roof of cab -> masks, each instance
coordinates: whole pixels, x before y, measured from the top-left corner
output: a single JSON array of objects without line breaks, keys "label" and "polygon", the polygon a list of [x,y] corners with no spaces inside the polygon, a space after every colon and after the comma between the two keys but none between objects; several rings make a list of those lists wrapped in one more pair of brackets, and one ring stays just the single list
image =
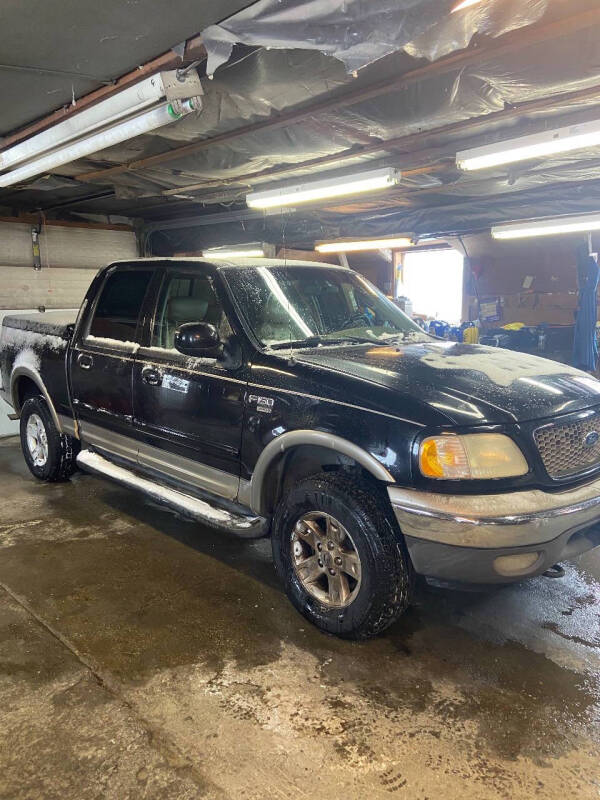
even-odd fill
[{"label": "roof of cab", "polygon": [[207,263],[219,269],[223,268],[240,267],[323,267],[340,270],[345,270],[349,268],[324,262],[296,260],[288,260],[280,258],[255,258],[233,259],[221,259],[209,257],[149,257],[147,258],[129,259],[121,261],[112,262],[111,267],[121,263],[125,264],[155,262],[188,263]]}]

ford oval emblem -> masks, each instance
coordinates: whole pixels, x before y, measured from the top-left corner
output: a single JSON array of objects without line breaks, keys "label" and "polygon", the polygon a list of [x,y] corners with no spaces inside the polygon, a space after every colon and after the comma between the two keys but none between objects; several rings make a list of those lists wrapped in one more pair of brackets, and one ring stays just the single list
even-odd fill
[{"label": "ford oval emblem", "polygon": [[600,437],[600,433],[596,431],[591,431],[585,436],[583,444],[586,448],[590,448],[594,446],[599,441]]}]

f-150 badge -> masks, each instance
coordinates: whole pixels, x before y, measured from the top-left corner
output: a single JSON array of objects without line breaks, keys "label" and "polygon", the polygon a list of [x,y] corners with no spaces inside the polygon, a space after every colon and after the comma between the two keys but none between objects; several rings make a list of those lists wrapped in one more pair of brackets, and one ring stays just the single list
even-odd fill
[{"label": "f-150 badge", "polygon": [[273,410],[274,402],[274,398],[263,397],[255,395],[249,395],[249,404],[256,404],[256,410],[261,413],[271,414]]}]

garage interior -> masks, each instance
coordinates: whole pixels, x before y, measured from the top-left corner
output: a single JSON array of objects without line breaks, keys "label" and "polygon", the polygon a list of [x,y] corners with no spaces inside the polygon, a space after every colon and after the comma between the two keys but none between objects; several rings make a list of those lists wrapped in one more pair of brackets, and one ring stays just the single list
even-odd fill
[{"label": "garage interior", "polygon": [[[462,169],[456,154],[535,136],[547,141],[554,131],[589,132],[600,117],[600,9],[594,0],[329,0],[317,4],[306,0],[172,0],[168,7],[145,0],[38,4],[10,0],[3,5],[0,143],[0,318],[12,312],[78,308],[98,268],[115,260],[255,250],[283,259],[326,261],[358,270],[438,335],[459,339],[476,322],[478,341],[573,363],[579,270],[600,250],[600,124],[583,144],[481,169]],[[346,642],[318,633],[289,605],[274,573],[268,541],[238,541],[201,527],[102,479],[77,473],[68,484],[38,484],[26,470],[10,407],[0,404],[0,798],[166,798],[448,797],[598,797],[600,784],[600,557],[596,550],[567,565],[561,581],[541,577],[483,594],[424,584],[411,611],[383,635],[366,643]],[[16,181],[2,154],[165,71],[195,86],[194,105],[165,125]],[[395,176],[384,190],[261,209],[249,207],[248,195],[324,182],[334,186],[372,171]],[[535,227],[541,221],[567,232],[510,239],[494,237],[496,226]],[[576,362],[593,374],[598,365]]]}]

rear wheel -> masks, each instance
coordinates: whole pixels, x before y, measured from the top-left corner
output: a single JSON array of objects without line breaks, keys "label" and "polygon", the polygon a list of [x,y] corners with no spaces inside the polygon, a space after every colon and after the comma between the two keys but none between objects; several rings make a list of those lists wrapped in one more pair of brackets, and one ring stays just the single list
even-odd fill
[{"label": "rear wheel", "polygon": [[49,481],[64,480],[72,474],[76,467],[75,461],[78,449],[77,440],[58,431],[54,423],[46,402],[42,396],[35,396],[27,399],[23,405],[20,418],[20,430],[21,444],[26,463],[34,476],[40,480]]},{"label": "rear wheel", "polygon": [[350,479],[343,475],[322,473],[301,481],[278,504],[273,520],[272,541],[275,564],[292,602],[300,612],[321,629],[346,638],[367,638],[377,634],[394,622],[409,605],[413,582],[413,573],[400,533],[385,498],[378,488],[364,482]]}]

